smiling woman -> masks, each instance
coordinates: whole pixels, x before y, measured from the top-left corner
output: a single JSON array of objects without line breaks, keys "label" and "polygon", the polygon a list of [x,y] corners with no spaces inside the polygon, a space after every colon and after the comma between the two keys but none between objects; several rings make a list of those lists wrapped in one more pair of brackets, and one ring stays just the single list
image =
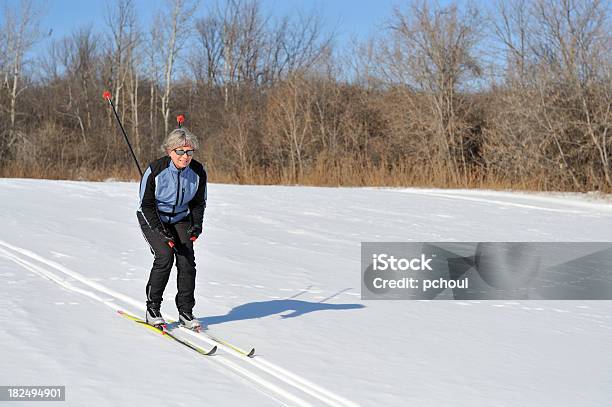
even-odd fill
[{"label": "smiling woman", "polygon": [[160,325],[165,323],[160,310],[164,292],[175,258],[178,272],[177,277],[178,292],[175,299],[179,315],[179,322],[189,328],[194,329],[199,328],[199,322],[193,315],[196,268],[193,244],[202,232],[203,217],[206,204],[206,172],[202,164],[192,158],[199,145],[197,138],[185,128],[179,128],[171,132],[162,143],[161,149],[166,155],[150,164],[144,174],[140,186],[140,207],[137,213],[142,232],[154,256],[154,261],[146,287],[147,303],[146,321],[152,325]]}]

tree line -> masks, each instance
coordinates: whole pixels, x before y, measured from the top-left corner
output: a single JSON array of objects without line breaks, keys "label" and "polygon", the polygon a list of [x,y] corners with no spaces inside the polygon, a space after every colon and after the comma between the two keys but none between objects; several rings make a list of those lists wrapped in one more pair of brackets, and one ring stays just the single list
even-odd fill
[{"label": "tree line", "polygon": [[317,11],[280,17],[265,10],[257,0],[221,0],[200,5],[189,0],[170,0],[148,28],[140,26],[134,0],[117,0],[108,4],[104,31],[81,25],[64,38],[49,40],[51,33],[41,32],[41,13],[31,1],[23,0],[16,9],[5,4],[0,30],[0,176],[84,179],[137,179],[137,173],[112,114],[101,95],[107,88],[142,165],[161,155],[158,147],[166,134],[176,126],[173,117],[184,113],[187,127],[202,140],[198,159],[206,163],[212,181],[243,183],[293,183],[319,185],[410,185],[518,188],[543,190],[612,191],[611,152],[612,37],[609,1],[600,0],[500,0],[487,11],[468,3],[439,4],[422,0],[409,1],[396,6],[375,35],[340,46]]}]

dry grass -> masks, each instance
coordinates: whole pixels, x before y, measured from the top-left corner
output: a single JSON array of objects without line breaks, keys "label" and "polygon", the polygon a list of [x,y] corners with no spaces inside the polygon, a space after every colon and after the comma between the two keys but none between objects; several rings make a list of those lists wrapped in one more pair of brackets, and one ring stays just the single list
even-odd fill
[{"label": "dry grass", "polygon": [[[410,167],[403,164],[391,164],[383,163],[376,165],[371,163],[359,164],[347,159],[331,164],[319,161],[298,180],[287,170],[279,169],[251,169],[248,174],[223,171],[212,166],[208,167],[209,181],[215,183],[262,185],[297,185],[339,187],[407,187],[480,189],[503,190],[571,192],[587,192],[594,189],[585,188],[577,191],[572,185],[556,185],[550,182],[550,174],[534,174],[532,178],[515,180],[500,174],[489,174],[485,175],[475,172],[459,182],[449,180],[444,171]],[[137,171],[133,166],[125,167],[116,166],[106,169],[92,169],[81,167],[45,167],[16,163],[0,166],[0,178],[25,178],[88,181],[128,181],[137,182],[140,178]],[[600,190],[604,193],[612,193],[612,190]]]},{"label": "dry grass", "polygon": [[[572,185],[556,186],[549,181],[549,174],[536,174],[528,179],[513,180],[502,175],[485,175],[474,173],[461,182],[453,182],[448,180],[444,173],[413,168],[403,165],[392,166],[367,164],[359,165],[347,161],[339,164],[331,165],[319,163],[303,175],[302,179],[296,182],[293,176],[286,171],[258,170],[252,171],[249,177],[239,176],[209,168],[209,175],[212,182],[235,184],[275,185],[298,185],[340,187],[424,187],[428,188],[512,190],[523,191],[588,192],[588,187],[578,191]],[[600,192],[612,193],[612,189]]]}]

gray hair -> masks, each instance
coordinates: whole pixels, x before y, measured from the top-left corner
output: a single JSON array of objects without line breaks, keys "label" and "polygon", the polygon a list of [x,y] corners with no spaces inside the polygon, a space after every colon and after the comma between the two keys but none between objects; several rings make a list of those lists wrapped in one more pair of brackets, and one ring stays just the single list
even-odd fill
[{"label": "gray hair", "polygon": [[170,150],[173,150],[179,147],[188,146],[192,147],[196,151],[199,147],[199,143],[195,135],[185,128],[178,128],[169,133],[163,142],[161,146],[161,150],[165,153]]}]

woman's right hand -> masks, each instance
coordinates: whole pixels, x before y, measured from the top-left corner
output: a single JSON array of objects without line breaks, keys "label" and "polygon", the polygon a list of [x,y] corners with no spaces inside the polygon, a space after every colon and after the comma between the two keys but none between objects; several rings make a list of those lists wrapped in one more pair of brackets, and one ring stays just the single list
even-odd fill
[{"label": "woman's right hand", "polygon": [[154,230],[162,241],[166,243],[170,247],[174,249],[175,246],[174,239],[170,233],[166,230],[162,228],[156,228]]}]

